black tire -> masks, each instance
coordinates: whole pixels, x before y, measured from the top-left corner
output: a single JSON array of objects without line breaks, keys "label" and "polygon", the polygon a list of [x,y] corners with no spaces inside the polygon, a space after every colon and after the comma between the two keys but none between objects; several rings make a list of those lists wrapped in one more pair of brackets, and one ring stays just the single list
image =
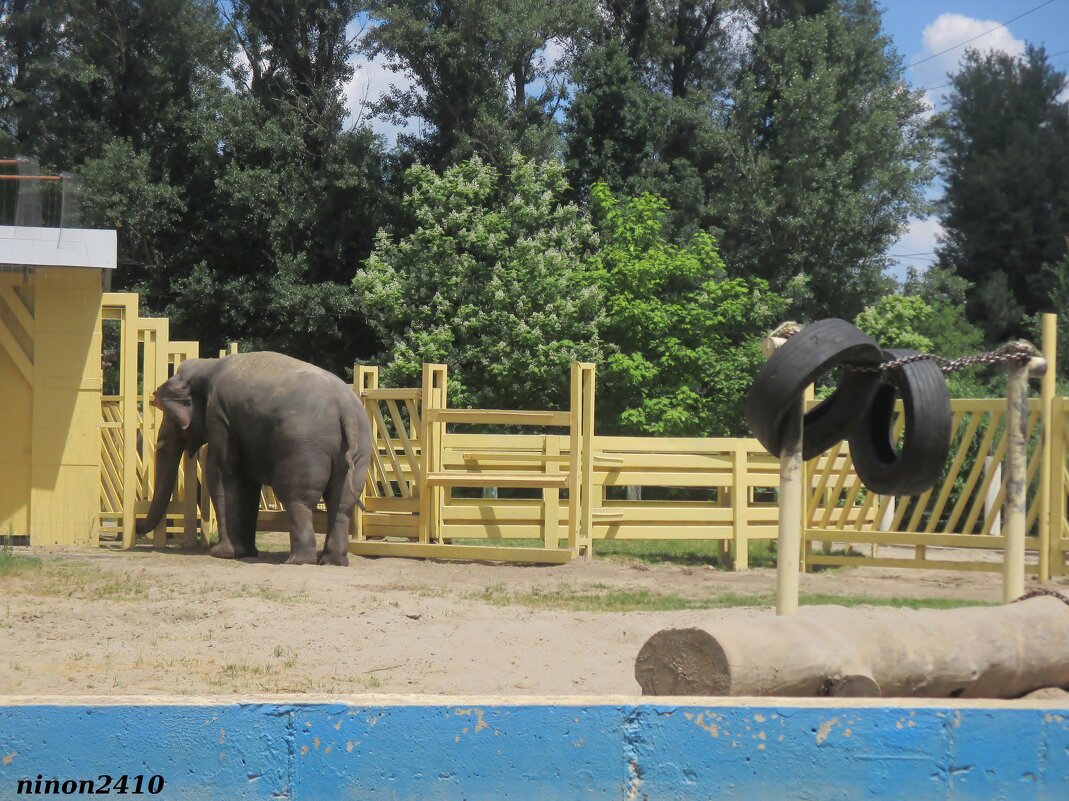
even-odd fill
[{"label": "black tire", "polygon": [[[754,435],[773,456],[781,456],[785,417],[802,399],[805,388],[823,374],[839,365],[878,366],[882,360],[882,352],[875,340],[842,319],[830,318],[809,325],[793,336],[769,358],[753,382],[745,402],[745,417]],[[803,458],[812,458],[846,437],[859,413],[867,406],[878,386],[880,374],[844,371],[844,376],[834,394],[805,415],[803,427]]]},{"label": "black tire", "polygon": [[[884,380],[868,408],[863,412],[848,439],[855,469],[863,484],[875,493],[883,495],[917,495],[931,488],[939,477],[949,453],[951,434],[951,416],[950,397],[942,371],[934,361],[922,360],[884,372]],[[901,450],[897,450],[892,435],[895,401],[899,397],[903,400],[905,424]],[[884,352],[888,361],[915,354],[914,350],[890,349]]]}]

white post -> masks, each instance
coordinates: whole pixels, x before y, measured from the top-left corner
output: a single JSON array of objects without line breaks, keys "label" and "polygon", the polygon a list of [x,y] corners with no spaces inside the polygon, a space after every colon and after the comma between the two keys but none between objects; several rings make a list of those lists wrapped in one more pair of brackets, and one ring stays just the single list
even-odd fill
[{"label": "white post", "polygon": [[780,500],[777,554],[777,615],[789,615],[797,612],[799,604],[799,588],[800,556],[802,540],[802,504],[803,488],[802,431],[803,405],[800,400],[789,413],[784,423],[780,457]]},{"label": "white post", "polygon": [[1009,603],[1024,595],[1025,573],[1025,536],[1027,485],[1027,459],[1028,381],[1029,375],[1042,375],[1046,368],[1046,361],[1034,356],[1028,360],[1022,359],[1011,362],[1007,392],[1007,413],[1006,430],[1007,444],[1005,460],[1006,486],[1005,502],[1004,583],[1003,601]]},{"label": "white post", "polygon": [[[795,406],[789,411],[783,423],[780,459],[779,514],[777,549],[777,615],[789,615],[797,612],[799,604],[799,579],[803,521],[802,510],[804,475],[802,455],[802,442],[804,403],[800,398]],[[761,347],[766,358],[787,341],[781,334],[788,332],[795,333],[801,328],[795,323],[788,322],[781,325],[764,340]]]}]

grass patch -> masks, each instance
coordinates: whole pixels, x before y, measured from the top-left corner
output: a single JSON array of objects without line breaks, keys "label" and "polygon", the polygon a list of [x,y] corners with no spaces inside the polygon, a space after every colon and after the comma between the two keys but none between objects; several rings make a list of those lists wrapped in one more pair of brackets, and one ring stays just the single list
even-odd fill
[{"label": "grass patch", "polygon": [[9,576],[34,571],[40,571],[42,566],[42,560],[36,557],[15,554],[12,542],[12,537],[10,533],[4,536],[0,549],[0,576]]},{"label": "grass patch", "polygon": [[[594,541],[593,548],[595,557],[627,561],[636,561],[652,564],[675,564],[687,566],[711,566],[723,569],[730,569],[730,563],[720,563],[717,540],[622,540],[600,539]],[[774,567],[776,563],[776,544],[774,540],[751,540],[749,544],[749,567]],[[538,548],[542,546],[542,539],[453,539],[456,545]],[[561,539],[556,547],[567,548],[567,540]]]},{"label": "grass patch", "polygon": [[123,573],[107,571],[88,563],[60,558],[44,559],[5,553],[6,549],[0,549],[0,575],[12,576],[18,580],[18,591],[27,595],[51,597],[63,597],[82,600],[99,601],[133,601],[146,599],[149,594],[149,585],[139,577]]},{"label": "grass patch", "polygon": [[[502,585],[490,585],[481,592],[469,594],[465,598],[499,606],[525,606],[529,608],[565,611],[604,612],[669,611],[755,607],[774,607],[775,594],[748,594],[729,592],[699,597],[691,597],[645,590],[607,589],[603,585],[582,589],[561,588],[554,590],[534,590],[526,592],[511,592]],[[800,605],[874,606],[921,609],[926,608],[943,609],[991,605],[986,602],[929,598],[882,598],[863,596],[839,596],[819,594],[803,594],[800,598]]]},{"label": "grass patch", "polygon": [[285,592],[268,587],[251,586],[243,583],[240,588],[229,597],[236,598],[251,598],[264,600],[282,604],[293,605],[307,601],[309,597],[306,591],[302,589],[292,592]]}]

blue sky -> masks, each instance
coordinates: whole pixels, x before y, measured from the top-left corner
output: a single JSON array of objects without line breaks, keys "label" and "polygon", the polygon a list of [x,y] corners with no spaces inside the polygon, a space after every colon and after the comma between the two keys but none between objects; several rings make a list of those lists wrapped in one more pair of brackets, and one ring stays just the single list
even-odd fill
[{"label": "blue sky", "polygon": [[[984,50],[998,49],[1013,54],[1023,54],[1026,43],[1045,47],[1054,65],[1063,71],[1069,69],[1069,0],[969,0],[884,0],[884,29],[892,37],[908,68],[905,75],[914,88],[933,88],[926,95],[937,108],[941,107],[949,73],[956,71],[962,54],[969,48]],[[936,218],[911,221],[909,230],[889,251],[898,264],[891,273],[902,278],[908,265],[925,269],[934,259],[933,253],[940,230]],[[942,193],[937,183],[929,188],[929,197],[936,199]],[[935,55],[974,37],[978,37],[967,45]]]},{"label": "blue sky", "polygon": [[[956,71],[961,57],[968,47],[984,50],[998,49],[1013,54],[1023,54],[1026,43],[1044,46],[1058,68],[1069,71],[1069,0],[881,0],[885,30],[892,38],[907,66],[906,77],[912,87],[929,89],[926,96],[936,109],[941,107],[949,73]],[[925,268],[932,263],[940,229],[936,218],[910,220],[908,231],[887,251],[896,262],[891,272],[896,278],[903,279],[908,266]],[[362,58],[357,75],[347,89],[349,107],[358,118],[363,102],[374,100],[392,83],[404,86],[409,83],[404,75],[391,72],[381,63],[370,63]],[[374,120],[371,125],[393,141],[399,128],[381,120]],[[937,182],[927,190],[930,199],[937,199],[942,191]],[[968,45],[957,47],[970,39]]]}]

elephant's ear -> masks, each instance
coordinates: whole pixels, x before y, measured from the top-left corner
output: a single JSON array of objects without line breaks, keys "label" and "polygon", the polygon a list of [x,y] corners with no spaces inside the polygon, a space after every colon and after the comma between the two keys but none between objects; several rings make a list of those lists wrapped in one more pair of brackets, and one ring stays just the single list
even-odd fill
[{"label": "elephant's ear", "polygon": [[154,404],[163,410],[165,414],[173,418],[184,432],[191,424],[193,409],[193,403],[188,384],[176,375],[169,379],[156,390]]}]

